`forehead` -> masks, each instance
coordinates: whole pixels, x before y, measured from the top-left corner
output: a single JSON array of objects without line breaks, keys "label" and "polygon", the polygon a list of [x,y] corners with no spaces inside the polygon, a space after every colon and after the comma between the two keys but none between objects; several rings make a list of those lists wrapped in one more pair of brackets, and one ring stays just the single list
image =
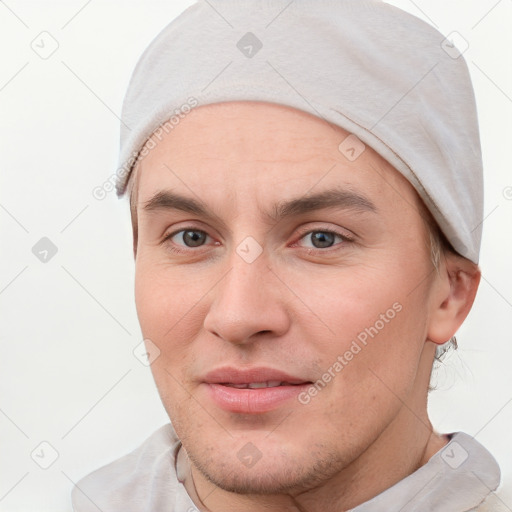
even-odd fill
[{"label": "forehead", "polygon": [[236,198],[248,204],[253,200],[259,203],[274,202],[308,192],[318,192],[336,186],[375,197],[379,203],[389,202],[417,210],[419,198],[410,183],[377,153],[359,141],[356,147],[357,153],[344,151],[350,134],[343,129],[326,122],[322,119],[289,107],[261,102],[230,102],[199,107],[186,116],[173,130],[158,137],[152,136],[152,148],[138,165],[137,173],[138,203],[147,200],[163,189],[171,189],[193,194],[215,203]]}]

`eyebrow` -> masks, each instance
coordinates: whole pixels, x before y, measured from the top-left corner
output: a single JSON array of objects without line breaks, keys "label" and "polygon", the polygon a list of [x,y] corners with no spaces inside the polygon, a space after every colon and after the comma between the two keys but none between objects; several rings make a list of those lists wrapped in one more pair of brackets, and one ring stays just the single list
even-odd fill
[{"label": "eyebrow", "polygon": [[274,207],[272,218],[277,221],[287,217],[304,214],[323,209],[332,208],[345,209],[363,213],[369,212],[376,213],[377,209],[373,202],[362,195],[348,190],[340,189],[331,189],[322,192],[283,202]]},{"label": "eyebrow", "polygon": [[143,209],[149,212],[163,210],[176,210],[185,212],[200,216],[212,216],[208,211],[204,204],[194,199],[190,198],[168,191],[160,191],[147,201],[143,203]]},{"label": "eyebrow", "polygon": [[[275,205],[270,213],[265,215],[273,221],[277,222],[285,218],[302,215],[319,210],[331,208],[344,209],[360,213],[377,213],[377,208],[371,200],[355,192],[342,189],[331,189],[325,191],[281,202]],[[205,204],[200,201],[169,191],[160,191],[147,201],[142,203],[144,211],[151,212],[165,210],[176,210],[203,217],[219,219],[218,215],[211,212]]]}]

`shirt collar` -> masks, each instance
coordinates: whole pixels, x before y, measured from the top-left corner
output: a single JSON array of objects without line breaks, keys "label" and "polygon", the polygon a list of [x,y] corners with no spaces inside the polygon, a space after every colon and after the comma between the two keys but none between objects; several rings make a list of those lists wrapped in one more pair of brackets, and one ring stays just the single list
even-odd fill
[{"label": "shirt collar", "polygon": [[493,491],[498,487],[500,480],[500,469],[494,457],[478,442],[473,437],[461,432],[450,435],[451,440],[445,447],[434,455],[427,463],[412,474],[372,499],[354,508],[351,512],[382,512],[382,510],[398,510],[402,512],[425,512],[447,510],[469,510],[479,505]]}]

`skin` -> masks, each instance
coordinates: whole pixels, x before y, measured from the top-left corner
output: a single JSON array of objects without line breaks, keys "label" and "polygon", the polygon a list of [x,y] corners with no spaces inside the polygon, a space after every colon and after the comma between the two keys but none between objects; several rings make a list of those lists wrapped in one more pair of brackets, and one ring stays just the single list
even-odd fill
[{"label": "skin", "polygon": [[[190,461],[191,473],[185,484],[191,496],[197,488],[196,505],[206,511],[345,511],[374,497],[420,467],[448,441],[434,432],[426,413],[427,392],[436,345],[451,339],[471,308],[480,277],[477,266],[457,255],[443,255],[438,272],[432,267],[420,199],[409,182],[369,147],[352,163],[337,148],[349,133],[318,118],[287,107],[255,102],[235,102],[198,107],[156,143],[156,147],[137,165],[136,193],[138,231],[136,246],[136,304],[143,335],[159,348],[160,354],[151,367],[161,398]],[[238,368],[270,366],[314,383],[350,348],[352,341],[398,302],[402,309],[305,405],[294,399],[267,413],[243,414],[224,411],[212,401],[202,381],[206,372],[227,364]],[[275,219],[275,205],[336,188],[361,195],[374,205],[374,212],[340,205]],[[203,203],[212,214],[208,216],[167,208],[144,208],[161,191],[171,191]],[[248,235],[255,239],[264,251],[253,263],[247,263],[235,250]],[[251,468],[243,465],[236,453],[250,442],[262,456]],[[203,246],[188,247],[180,229],[206,232]],[[333,246],[316,248],[313,236],[332,231],[352,239],[328,238]]]}]

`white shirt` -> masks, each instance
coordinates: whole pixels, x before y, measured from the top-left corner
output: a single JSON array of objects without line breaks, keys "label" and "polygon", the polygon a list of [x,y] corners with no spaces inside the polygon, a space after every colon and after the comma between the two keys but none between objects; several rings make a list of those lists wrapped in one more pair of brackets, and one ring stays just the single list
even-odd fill
[{"label": "white shirt", "polygon": [[[93,472],[78,482],[71,493],[74,512],[192,512],[198,511],[182,482],[188,471],[185,458],[179,456],[181,443],[171,425],[167,424],[155,432],[135,451]],[[496,512],[509,510],[494,493],[500,482],[500,471],[497,463],[491,454],[472,437],[464,433],[452,434],[450,443],[437,453],[423,466],[415,472],[374,498],[354,508],[351,512],[463,512],[480,511]]]}]

